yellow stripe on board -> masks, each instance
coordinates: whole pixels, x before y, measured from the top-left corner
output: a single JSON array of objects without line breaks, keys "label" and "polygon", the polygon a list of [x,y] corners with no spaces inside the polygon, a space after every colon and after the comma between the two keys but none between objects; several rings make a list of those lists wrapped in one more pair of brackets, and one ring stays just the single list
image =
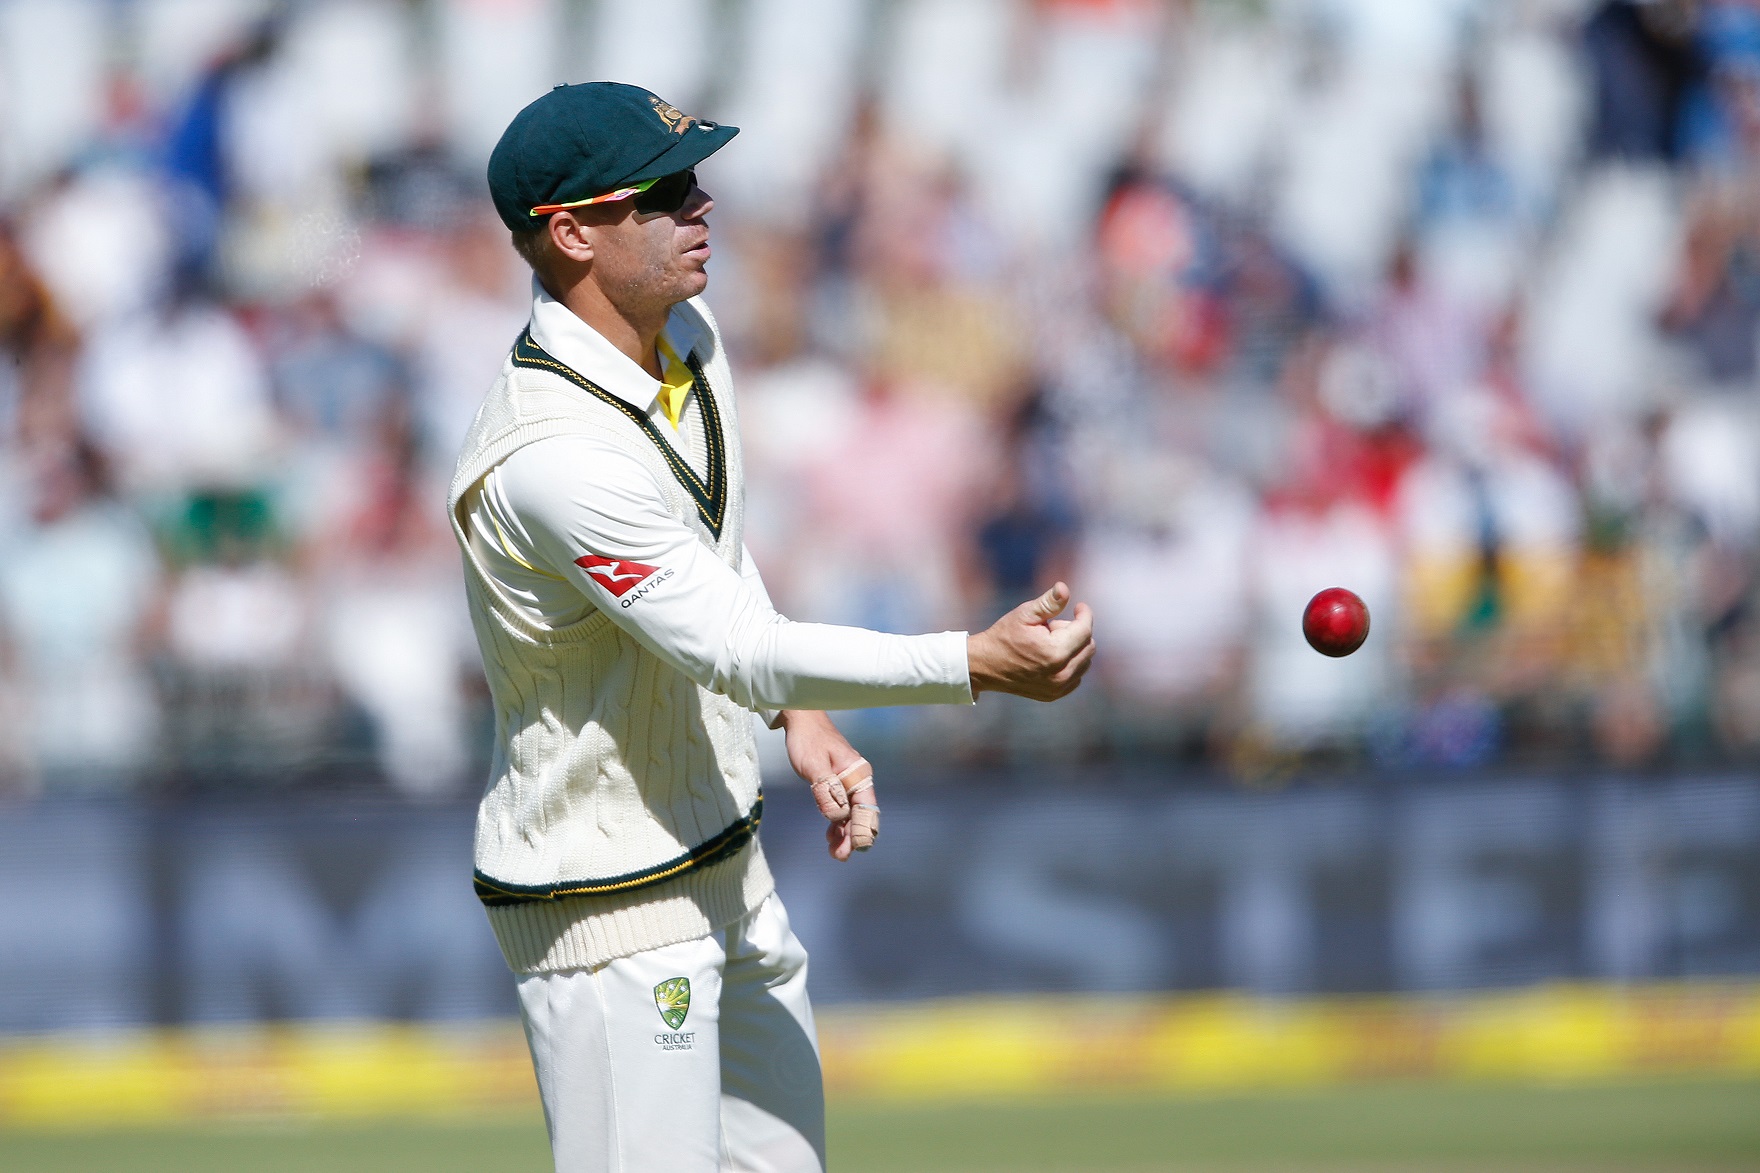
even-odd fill
[{"label": "yellow stripe on board", "polygon": [[158,1031],[106,1036],[14,1040],[0,1044],[0,1125],[73,1126],[159,1123],[208,1118],[279,1116],[346,1118],[445,1114],[536,1104],[536,1087],[518,1024],[496,1023],[468,1029],[423,1028],[370,1023],[260,1029]]},{"label": "yellow stripe on board", "polygon": [[[1687,1074],[1760,1077],[1760,984],[1686,984],[1630,988],[1578,985],[1433,999],[1382,997],[1270,1000],[1225,994],[1166,997],[979,998],[827,1010],[819,1018],[828,1092],[900,1099],[1000,1098],[1068,1091],[1201,1092],[1313,1086],[1389,1078],[1579,1081],[1640,1075]],[[536,1108],[535,1088],[518,1024],[497,1022],[470,1028],[420,1027],[373,1023],[141,1032],[0,1040],[0,1126],[89,1127],[269,1115],[327,1118],[418,1116]]]},{"label": "yellow stripe on board", "polygon": [[1321,1085],[1384,1078],[1467,1078],[1565,1081],[1641,1074],[1710,1073],[1760,1076],[1760,984],[1631,987],[1563,986],[1435,999],[1381,997],[1269,1000],[1228,994],[1138,999],[1023,998],[957,1001],[828,1013],[819,1021],[829,1091],[905,1098],[990,1097],[1087,1089],[1206,1091]]}]

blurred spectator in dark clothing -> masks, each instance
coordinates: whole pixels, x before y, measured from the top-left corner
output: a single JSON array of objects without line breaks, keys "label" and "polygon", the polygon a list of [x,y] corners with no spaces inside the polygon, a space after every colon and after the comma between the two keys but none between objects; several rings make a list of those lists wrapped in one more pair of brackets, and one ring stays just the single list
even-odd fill
[{"label": "blurred spectator in dark clothing", "polygon": [[367,212],[379,223],[435,233],[445,232],[473,210],[473,202],[478,198],[477,177],[465,174],[444,144],[435,137],[422,137],[406,148],[374,158],[366,168]]},{"label": "blurred spectator in dark clothing", "polygon": [[268,61],[281,41],[282,21],[273,17],[257,24],[241,43],[219,56],[203,73],[181,107],[173,114],[163,150],[163,165],[169,184],[178,249],[177,268],[188,273],[208,272],[219,242],[222,218],[233,193],[233,177],[227,144],[227,124],[233,91],[242,75]]},{"label": "blurred spectator in dark clothing", "polygon": [[1537,203],[1530,192],[1520,191],[1514,171],[1487,135],[1478,73],[1469,67],[1463,70],[1457,87],[1453,124],[1417,172],[1414,234],[1421,270],[1455,301],[1488,314],[1513,297],[1522,270]]},{"label": "blurred spectator in dark clothing", "polygon": [[1234,226],[1226,233],[1227,301],[1234,378],[1264,387],[1275,382],[1293,348],[1323,317],[1322,295],[1315,281],[1256,223]]},{"label": "blurred spectator in dark clothing", "polygon": [[1696,0],[1608,0],[1594,14],[1585,25],[1584,42],[1593,74],[1593,122],[1588,145],[1593,156],[1676,161],[1682,150],[1682,114],[1689,93],[1705,76],[1705,64],[1695,38],[1699,18]]},{"label": "blurred spectator in dark clothing", "polygon": [[1706,77],[1689,95],[1683,114],[1684,149],[1699,165],[1726,172],[1752,167],[1760,150],[1760,10],[1748,0],[1728,0],[1708,5],[1697,37],[1706,66]]},{"label": "blurred spectator in dark clothing", "polygon": [[1756,372],[1757,334],[1760,330],[1760,200],[1739,184],[1722,189],[1703,190],[1689,214],[1687,233],[1672,294],[1662,314],[1663,327],[1690,347],[1707,379],[1723,383],[1746,383]]},{"label": "blurred spectator in dark clothing", "polygon": [[1021,469],[1010,461],[1001,471],[992,512],[980,525],[975,540],[983,564],[989,596],[993,599],[1010,597],[1033,588],[1034,584],[1067,576],[1069,545],[1075,531],[1074,518],[1066,512],[1045,509],[1046,502],[1034,501],[1026,490]]},{"label": "blurred spectator in dark clothing", "polygon": [[1760,576],[1751,556],[1744,558],[1728,550],[1712,550],[1708,554],[1701,611],[1710,636],[1711,682],[1711,718],[1725,752],[1739,760],[1753,761],[1760,756]]},{"label": "blurred spectator in dark clothing", "polygon": [[975,551],[983,572],[983,609],[993,611],[1004,600],[1044,590],[1052,581],[1069,579],[1078,525],[1073,492],[1040,397],[1034,395],[1016,409],[1005,451],[1000,457],[989,512],[980,517],[975,536]]},{"label": "blurred spectator in dark clothing", "polygon": [[1478,86],[1471,73],[1465,73],[1457,89],[1454,125],[1416,174],[1419,221],[1424,223],[1453,217],[1504,218],[1515,212],[1515,190],[1509,171],[1492,152],[1486,138]]}]

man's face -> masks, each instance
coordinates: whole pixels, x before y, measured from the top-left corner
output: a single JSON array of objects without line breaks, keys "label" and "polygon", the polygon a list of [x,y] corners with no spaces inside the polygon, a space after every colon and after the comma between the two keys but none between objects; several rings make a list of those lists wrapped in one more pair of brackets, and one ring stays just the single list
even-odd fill
[{"label": "man's face", "polygon": [[639,214],[630,199],[575,211],[593,247],[592,277],[609,300],[625,313],[661,310],[701,293],[707,285],[706,265],[710,257],[709,230],[705,217],[714,204],[705,191],[694,185],[681,208],[671,213]]}]

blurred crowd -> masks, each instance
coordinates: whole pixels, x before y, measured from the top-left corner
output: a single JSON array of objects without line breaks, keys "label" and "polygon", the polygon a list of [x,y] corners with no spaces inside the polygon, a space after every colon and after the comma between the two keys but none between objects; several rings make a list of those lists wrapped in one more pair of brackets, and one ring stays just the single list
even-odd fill
[{"label": "blurred crowd", "polygon": [[[989,697],[975,711],[874,711],[845,719],[869,754],[968,765],[1147,760],[1265,785],[1301,769],[1646,768],[1760,761],[1760,399],[1760,2],[1736,0],[680,0],[665,13],[606,0],[0,0],[0,792],[366,784],[432,798],[475,789],[491,722],[442,503],[456,445],[529,309],[529,277],[488,208],[480,169],[506,118],[552,82],[614,76],[745,130],[700,176],[716,199],[710,297],[733,349],[748,467],[748,539],[780,608],[792,617],[910,631],[978,626],[1061,577],[1095,608],[1102,655],[1082,692],[1051,709]],[[1323,660],[1301,642],[1302,604],[1332,584],[1357,590],[1375,616],[1370,643],[1348,661]]]}]

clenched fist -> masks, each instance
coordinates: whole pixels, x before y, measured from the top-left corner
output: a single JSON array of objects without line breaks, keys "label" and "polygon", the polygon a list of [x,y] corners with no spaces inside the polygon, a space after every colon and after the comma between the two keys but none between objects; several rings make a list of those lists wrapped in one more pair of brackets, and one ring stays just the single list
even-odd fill
[{"label": "clenched fist", "polygon": [[1077,603],[1070,619],[1056,619],[1070,600],[1069,587],[1060,581],[1038,599],[1019,605],[983,632],[968,637],[968,664],[973,695],[986,691],[1006,692],[1040,701],[1055,701],[1075,691],[1096,653],[1092,630],[1092,613],[1086,604]]}]

